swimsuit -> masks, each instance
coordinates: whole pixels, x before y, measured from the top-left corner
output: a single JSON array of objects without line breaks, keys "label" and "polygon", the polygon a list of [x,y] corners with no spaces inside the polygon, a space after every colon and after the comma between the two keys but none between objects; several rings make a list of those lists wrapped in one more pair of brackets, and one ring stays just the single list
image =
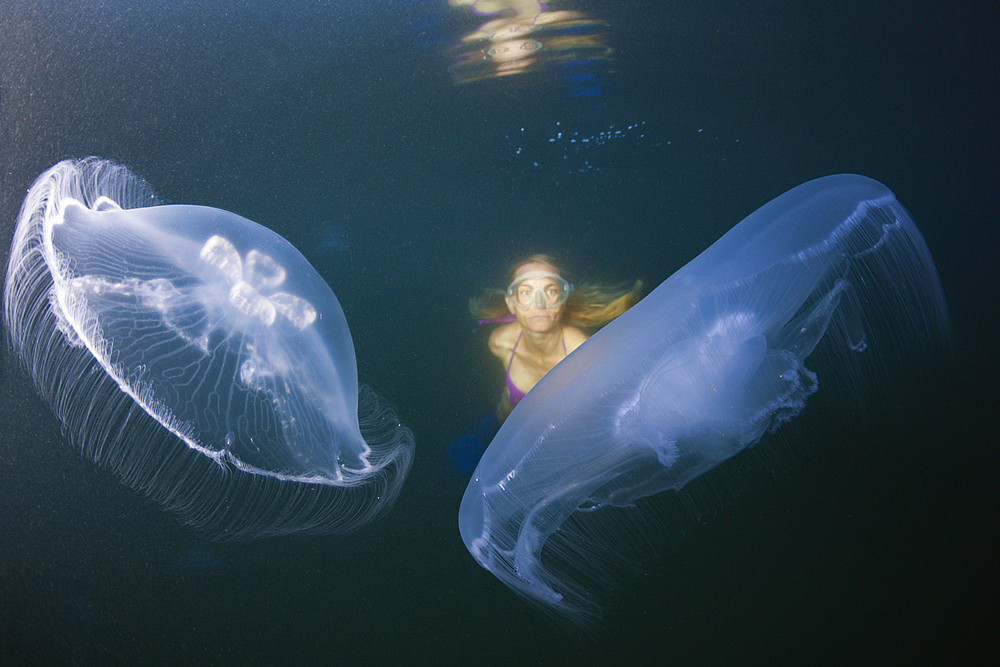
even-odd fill
[{"label": "swimsuit", "polygon": [[[523,330],[519,335],[512,350],[512,354],[506,370],[506,385],[508,389],[510,397],[510,403],[512,408],[518,404],[526,395],[526,392],[521,391],[512,381],[509,373],[516,351],[516,349],[523,335]],[[564,336],[562,342],[564,356],[567,354]]]}]

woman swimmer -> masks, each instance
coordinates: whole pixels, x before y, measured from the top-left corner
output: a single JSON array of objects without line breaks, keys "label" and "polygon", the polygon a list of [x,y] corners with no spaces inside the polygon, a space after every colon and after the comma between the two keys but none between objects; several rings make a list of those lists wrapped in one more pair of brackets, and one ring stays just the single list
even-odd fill
[{"label": "woman swimmer", "polygon": [[599,285],[585,284],[575,289],[568,283],[556,261],[547,255],[533,255],[515,264],[508,277],[509,283],[505,293],[494,292],[470,301],[470,310],[479,320],[488,322],[503,321],[507,322],[493,331],[489,338],[489,349],[505,368],[506,380],[496,415],[498,423],[502,423],[514,408],[545,374],[588,338],[584,330],[593,331],[614,319],[638,301],[642,282],[638,280],[631,289],[611,288]]},{"label": "woman swimmer", "polygon": [[533,255],[515,264],[508,277],[508,286],[505,292],[495,290],[470,300],[470,312],[482,323],[504,322],[489,336],[489,347],[506,371],[505,384],[496,412],[487,416],[472,433],[462,436],[450,444],[447,451],[453,467],[466,476],[472,475],[481,457],[503,422],[517,404],[545,374],[587,339],[589,334],[621,314],[638,301],[642,282],[638,280],[630,290],[587,284],[575,288],[567,282],[562,270],[554,259],[545,255]]}]

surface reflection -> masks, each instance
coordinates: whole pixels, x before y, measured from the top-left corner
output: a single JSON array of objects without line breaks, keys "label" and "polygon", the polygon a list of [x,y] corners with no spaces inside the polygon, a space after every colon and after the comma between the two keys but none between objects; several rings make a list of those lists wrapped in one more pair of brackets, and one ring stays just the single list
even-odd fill
[{"label": "surface reflection", "polygon": [[613,51],[606,41],[607,24],[582,12],[568,9],[549,11],[548,4],[530,0],[449,0],[449,4],[464,11],[471,11],[470,15],[493,17],[461,36],[456,45],[449,49],[449,72],[455,85],[491,78],[516,75],[550,68],[559,70],[573,86],[573,94],[580,96],[595,96],[599,94],[594,66],[597,62],[608,59]]}]

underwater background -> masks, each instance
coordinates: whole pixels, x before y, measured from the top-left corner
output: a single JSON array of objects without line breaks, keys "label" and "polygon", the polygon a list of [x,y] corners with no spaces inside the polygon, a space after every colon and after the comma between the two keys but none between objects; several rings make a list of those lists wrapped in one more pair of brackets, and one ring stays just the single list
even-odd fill
[{"label": "underwater background", "polygon": [[[971,4],[883,3],[552,1],[544,7],[561,15],[536,38],[517,43],[524,57],[485,59],[476,27],[492,18],[442,0],[309,1],[7,0],[0,7],[0,240],[4,265],[20,202],[35,177],[60,159],[95,155],[118,161],[147,180],[163,201],[225,208],[274,229],[301,250],[338,295],[353,336],[361,379],[393,403],[417,442],[415,463],[395,509],[352,535],[210,544],[72,449],[8,348],[0,366],[0,664],[397,664],[404,660],[451,664],[805,664],[965,662],[996,653],[997,602],[997,407],[997,54],[986,10]],[[467,479],[450,467],[445,449],[495,407],[503,372],[486,350],[487,331],[468,316],[468,298],[486,287],[502,288],[509,262],[532,251],[554,254],[580,279],[657,285],[759,206],[806,180],[845,171],[885,182],[912,214],[936,259],[953,318],[955,349],[907,370],[918,380],[894,384],[864,408],[821,387],[797,421],[761,443],[772,471],[747,487],[716,484],[717,511],[676,521],[673,546],[615,596],[602,624],[582,639],[566,633],[480,568],[458,538],[457,511]]]}]

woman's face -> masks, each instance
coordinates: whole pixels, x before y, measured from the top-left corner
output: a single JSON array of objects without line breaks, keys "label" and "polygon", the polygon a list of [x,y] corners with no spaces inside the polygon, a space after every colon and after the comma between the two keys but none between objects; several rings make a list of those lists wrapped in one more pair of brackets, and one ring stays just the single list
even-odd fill
[{"label": "woman's face", "polygon": [[514,297],[520,302],[516,304],[510,295],[506,296],[506,302],[509,310],[516,318],[523,328],[540,333],[551,331],[559,326],[564,306],[560,300],[558,307],[551,304],[557,301],[560,288],[559,282],[551,276],[526,278],[518,283],[518,278],[527,274],[548,273],[555,274],[557,270],[546,264],[535,261],[519,267],[515,272],[513,281],[517,286]]}]

